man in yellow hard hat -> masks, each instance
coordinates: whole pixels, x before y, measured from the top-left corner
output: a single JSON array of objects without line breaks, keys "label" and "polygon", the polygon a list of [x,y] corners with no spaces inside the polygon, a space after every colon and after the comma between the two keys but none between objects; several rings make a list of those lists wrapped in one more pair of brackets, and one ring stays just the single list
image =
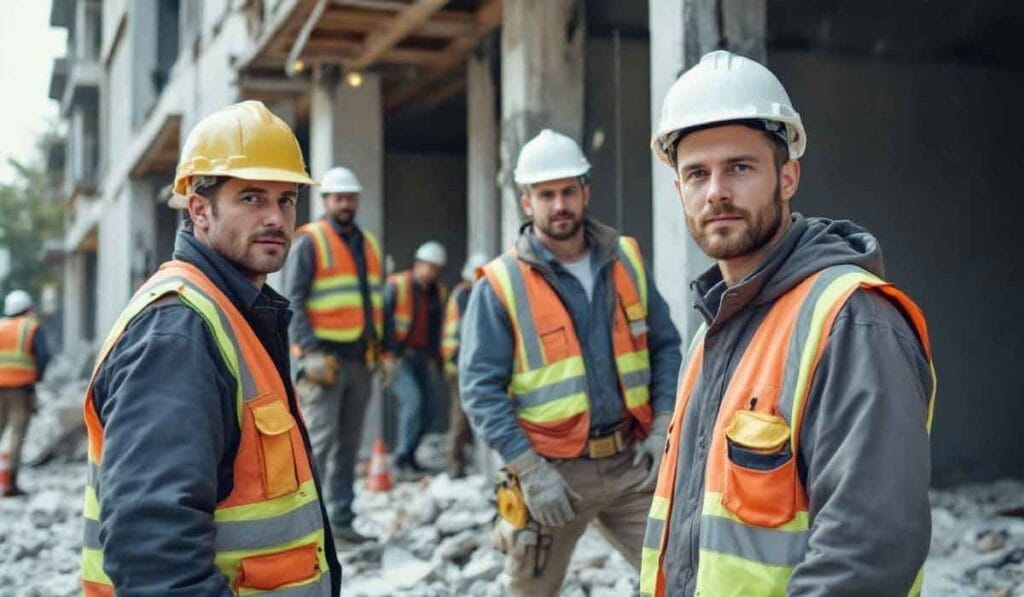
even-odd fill
[{"label": "man in yellow hard hat", "polygon": [[312,184],[292,130],[258,101],[232,105],[200,120],[185,141],[174,184],[178,204],[185,207],[185,226],[176,239],[174,260],[166,263],[137,291],[104,342],[84,404],[89,443],[89,473],[86,491],[82,575],[85,594],[217,595],[266,594],[338,595],[341,576],[304,425],[290,380],[287,327],[291,316],[288,301],[265,284],[267,274],[278,270],[286,259],[294,229],[298,185]]}]

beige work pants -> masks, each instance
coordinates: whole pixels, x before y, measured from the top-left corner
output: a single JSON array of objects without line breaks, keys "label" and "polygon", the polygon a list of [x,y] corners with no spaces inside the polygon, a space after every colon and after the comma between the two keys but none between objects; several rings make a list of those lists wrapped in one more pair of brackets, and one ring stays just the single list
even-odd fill
[{"label": "beige work pants", "polygon": [[516,540],[515,529],[500,519],[495,532],[495,541],[498,549],[506,554],[506,571],[511,577],[510,594],[514,596],[543,597],[558,595],[574,548],[589,523],[593,523],[600,533],[639,571],[642,543],[653,493],[637,489],[647,474],[646,465],[632,466],[633,451],[628,449],[621,454],[601,460],[577,459],[552,461],[568,484],[582,499],[571,501],[577,516],[563,527],[542,527],[542,540],[546,543],[543,534],[550,534],[550,547],[546,556],[546,565],[540,576],[534,578],[535,547]]},{"label": "beige work pants", "polygon": [[21,455],[26,431],[32,414],[34,397],[32,392],[23,388],[0,388],[0,440],[3,436],[5,429],[9,424],[11,430],[9,447],[10,457],[10,474],[12,487],[16,486],[21,460]]}]

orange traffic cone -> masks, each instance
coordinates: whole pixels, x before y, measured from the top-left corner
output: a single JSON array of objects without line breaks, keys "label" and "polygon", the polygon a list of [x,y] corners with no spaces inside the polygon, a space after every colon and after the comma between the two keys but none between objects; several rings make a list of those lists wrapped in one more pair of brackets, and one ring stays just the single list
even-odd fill
[{"label": "orange traffic cone", "polygon": [[366,487],[366,491],[377,492],[384,492],[389,491],[392,487],[392,483],[389,470],[387,449],[383,439],[377,438],[373,444],[368,477]]},{"label": "orange traffic cone", "polygon": [[10,457],[8,452],[0,452],[0,496],[6,496],[12,488],[11,486],[10,465]]}]

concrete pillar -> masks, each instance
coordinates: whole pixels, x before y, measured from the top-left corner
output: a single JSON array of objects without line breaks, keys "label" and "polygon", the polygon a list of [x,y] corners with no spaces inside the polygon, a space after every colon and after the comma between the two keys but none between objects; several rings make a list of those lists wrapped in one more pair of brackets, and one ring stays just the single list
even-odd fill
[{"label": "concrete pillar", "polygon": [[81,252],[75,251],[67,254],[63,263],[64,279],[63,315],[64,319],[63,332],[63,345],[67,351],[75,350],[80,346],[83,339],[83,324],[85,301],[81,300],[85,285],[85,261]]},{"label": "concrete pillar", "polygon": [[515,238],[521,218],[518,195],[512,176],[518,152],[522,145],[544,128],[552,128],[582,141],[584,118],[584,89],[585,3],[574,0],[504,0],[503,5],[502,48],[502,123],[501,128],[502,246],[508,246]]},{"label": "concrete pillar", "polygon": [[[722,0],[721,14],[723,27],[720,32],[715,0],[649,0],[649,12],[651,71],[651,114],[652,130],[656,130],[661,120],[662,101],[672,83],[687,69],[698,62],[703,54],[721,47],[765,62],[766,0]],[[673,184],[675,173],[652,154],[652,165],[654,274],[661,292],[670,306],[673,319],[682,334],[685,346],[699,324],[698,316],[692,307],[688,283],[713,264],[695,244],[687,229],[682,205]]]},{"label": "concrete pillar", "polygon": [[497,183],[498,155],[498,126],[496,110],[496,86],[491,70],[491,57],[485,53],[481,55],[473,52],[468,59],[467,72],[467,255],[480,251],[492,256],[500,253],[500,198]]},{"label": "concrete pillar", "polygon": [[[363,186],[358,216],[359,225],[383,239],[384,225],[383,185],[384,181],[384,143],[381,83],[379,75],[374,73],[364,73],[360,87],[353,87],[340,79],[340,73],[335,65],[323,65],[316,73],[311,93],[310,106],[310,168],[313,177],[319,180],[330,167],[341,165],[353,170]],[[311,219],[322,214],[322,204],[314,188],[310,201]]]}]

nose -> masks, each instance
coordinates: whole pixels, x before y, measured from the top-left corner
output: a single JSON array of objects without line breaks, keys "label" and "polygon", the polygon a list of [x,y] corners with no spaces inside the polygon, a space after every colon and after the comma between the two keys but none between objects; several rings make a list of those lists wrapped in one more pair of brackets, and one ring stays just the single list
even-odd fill
[{"label": "nose", "polygon": [[271,203],[264,212],[261,223],[263,227],[277,229],[283,227],[285,220],[284,208],[278,202],[269,202]]},{"label": "nose", "polygon": [[706,200],[708,204],[715,205],[726,202],[731,201],[732,197],[732,190],[728,183],[726,173],[722,171],[714,171],[710,174],[706,191]]}]

